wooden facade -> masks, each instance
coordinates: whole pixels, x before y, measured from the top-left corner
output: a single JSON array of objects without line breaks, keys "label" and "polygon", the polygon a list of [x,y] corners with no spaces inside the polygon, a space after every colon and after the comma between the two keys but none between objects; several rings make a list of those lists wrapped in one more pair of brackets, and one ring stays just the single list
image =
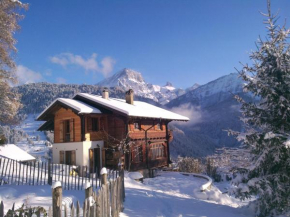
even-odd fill
[{"label": "wooden facade", "polygon": [[[55,113],[54,122],[54,143],[71,142],[81,142],[81,118],[70,109],[61,108]],[[70,125],[70,139],[66,142],[65,136],[65,132],[64,130],[66,121],[68,121]]]},{"label": "wooden facade", "polygon": [[[54,142],[57,143],[73,142],[90,141],[96,141],[103,140],[105,143],[105,149],[103,154],[102,152],[103,159],[102,164],[108,167],[117,168],[120,163],[127,169],[135,170],[160,167],[168,165],[168,143],[166,133],[167,124],[163,121],[139,118],[130,119],[114,114],[88,114],[81,116],[77,114],[70,109],[64,108],[60,108],[55,112],[54,123]],[[126,155],[116,147],[118,142],[127,139],[130,144],[126,148],[130,147],[129,150],[124,150],[130,153]],[[60,163],[67,163],[64,159],[64,152],[61,151]],[[82,126],[81,119],[84,118],[84,137],[82,140]],[[113,144],[114,148],[110,147],[112,142],[108,136],[117,140]],[[93,151],[90,151],[90,159],[94,158]],[[72,157],[71,163],[75,163],[75,157]],[[70,128],[68,133],[65,128]],[[125,160],[125,156],[130,159]],[[124,165],[126,161],[128,165]],[[93,164],[91,160],[90,164]]]}]

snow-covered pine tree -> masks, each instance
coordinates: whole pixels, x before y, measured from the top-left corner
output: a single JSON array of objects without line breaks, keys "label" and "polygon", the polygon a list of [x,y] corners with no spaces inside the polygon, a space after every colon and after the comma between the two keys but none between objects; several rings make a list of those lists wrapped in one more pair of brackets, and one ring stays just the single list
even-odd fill
[{"label": "snow-covered pine tree", "polygon": [[270,1],[268,0],[268,13],[262,15],[266,16],[265,22],[268,33],[266,40],[259,39],[257,43],[257,51],[250,53],[250,58],[254,63],[251,65],[245,65],[240,72],[242,79],[246,81],[244,90],[253,94],[257,100],[256,102],[247,102],[237,96],[235,97],[242,103],[243,120],[245,124],[245,132],[237,134],[237,138],[241,140],[253,155],[251,166],[241,169],[240,173],[234,181],[237,186],[235,193],[242,199],[248,198],[252,196],[257,196],[257,214],[260,216],[271,216],[286,212],[290,210],[290,52],[289,37],[290,29],[286,29],[285,25],[281,27],[277,23],[277,16],[271,13]]},{"label": "snow-covered pine tree", "polygon": [[[19,13],[19,9],[28,7],[17,0],[1,0],[0,3],[0,124],[5,124],[10,123],[14,119],[20,104],[18,99],[18,95],[11,91],[10,84],[17,81],[15,73],[16,65],[13,59],[12,55],[17,51],[15,47],[16,41],[13,36],[16,30],[20,29],[19,28],[18,21],[23,17]],[[0,140],[3,140],[3,135],[4,134],[0,135]]]}]

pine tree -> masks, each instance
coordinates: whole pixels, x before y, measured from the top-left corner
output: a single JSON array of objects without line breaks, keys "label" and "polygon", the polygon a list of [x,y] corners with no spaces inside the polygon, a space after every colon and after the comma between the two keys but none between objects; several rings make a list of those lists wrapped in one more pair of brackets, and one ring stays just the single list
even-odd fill
[{"label": "pine tree", "polygon": [[270,1],[268,0],[268,13],[262,15],[266,16],[265,22],[268,32],[266,40],[259,39],[257,43],[257,51],[250,53],[250,58],[254,63],[250,65],[244,65],[239,74],[246,83],[244,90],[254,95],[255,101],[251,102],[247,102],[237,96],[235,97],[242,103],[243,120],[245,124],[245,132],[237,134],[237,138],[250,150],[253,155],[251,166],[240,169],[240,173],[234,181],[237,186],[235,193],[242,199],[249,198],[256,195],[257,213],[260,216],[273,216],[290,210],[290,50],[289,37],[290,29],[286,29],[285,25],[281,27],[277,23],[277,16],[271,13]]},{"label": "pine tree", "polygon": [[[0,3],[0,123],[3,124],[11,123],[15,118],[15,116],[20,105],[18,97],[20,97],[17,94],[11,91],[11,87],[10,85],[17,82],[16,75],[15,76],[16,65],[13,59],[13,55],[17,51],[15,47],[16,41],[13,36],[15,32],[19,29],[18,21],[23,17],[19,13],[19,9],[27,8],[27,4],[23,4],[19,1],[15,0],[1,0]],[[3,134],[0,138],[2,142]]]}]

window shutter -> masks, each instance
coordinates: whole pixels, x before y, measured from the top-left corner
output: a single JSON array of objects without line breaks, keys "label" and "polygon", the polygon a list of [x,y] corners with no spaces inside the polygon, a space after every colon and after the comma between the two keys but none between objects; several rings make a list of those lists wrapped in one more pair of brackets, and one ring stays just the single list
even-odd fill
[{"label": "window shutter", "polygon": [[77,151],[73,150],[71,152],[71,163],[72,165],[76,165],[76,152]]},{"label": "window shutter", "polygon": [[59,142],[63,142],[64,140],[63,141],[64,133],[64,122],[62,121],[60,121],[59,128]]},{"label": "window shutter", "polygon": [[60,158],[59,162],[60,164],[64,164],[64,151],[60,151]]},{"label": "window shutter", "polygon": [[70,121],[70,142],[73,142],[74,140],[74,121],[73,117]]},{"label": "window shutter", "polygon": [[89,117],[87,119],[87,129],[90,133],[92,130],[92,119],[93,118]]}]

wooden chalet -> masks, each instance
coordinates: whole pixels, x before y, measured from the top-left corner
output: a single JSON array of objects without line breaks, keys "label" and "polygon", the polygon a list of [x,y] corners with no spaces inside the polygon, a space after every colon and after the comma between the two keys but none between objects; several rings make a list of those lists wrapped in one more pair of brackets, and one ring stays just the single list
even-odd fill
[{"label": "wooden chalet", "polygon": [[168,166],[170,159],[169,143],[172,139],[172,134],[168,129],[168,123],[172,121],[188,121],[188,118],[144,102],[134,101],[133,90],[127,91],[124,100],[109,97],[108,89],[104,89],[101,96],[84,93],[78,93],[72,99],[58,98],[38,116],[37,120],[46,122],[37,130],[44,131],[54,131],[53,158],[53,163],[61,163],[80,166],[88,166],[91,173],[104,166],[110,168],[125,167],[125,169],[132,171],[164,167]]}]

